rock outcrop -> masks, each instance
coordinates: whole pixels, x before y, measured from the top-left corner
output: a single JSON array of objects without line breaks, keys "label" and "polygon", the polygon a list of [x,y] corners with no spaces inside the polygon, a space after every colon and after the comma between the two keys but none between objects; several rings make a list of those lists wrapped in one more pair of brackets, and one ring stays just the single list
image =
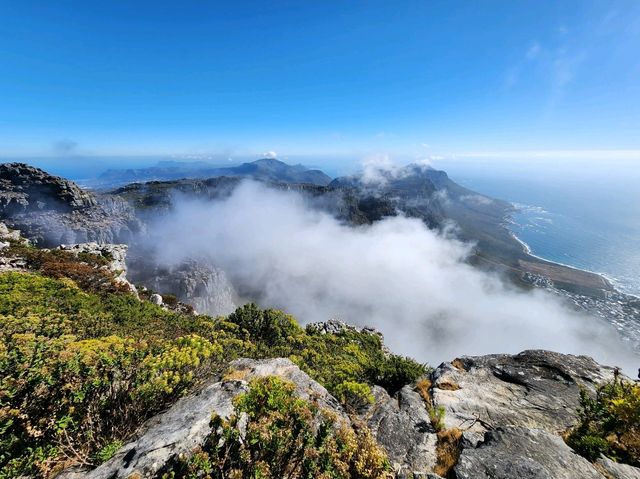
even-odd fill
[{"label": "rock outcrop", "polygon": [[[541,351],[526,351],[516,355],[496,355],[461,358],[441,365],[432,372],[431,407],[445,409],[445,428],[459,428],[463,434],[459,447],[460,457],[447,476],[459,479],[549,479],[635,479],[640,477],[640,469],[601,458],[595,465],[575,453],[563,440],[560,433],[576,423],[580,387],[593,391],[596,385],[611,378],[614,369],[598,365],[591,358]],[[359,413],[359,417],[349,417],[336,399],[288,359],[253,360],[241,359],[231,363],[224,380],[205,385],[199,392],[181,399],[167,411],[149,420],[139,437],[125,446],[111,459],[92,471],[66,471],[59,478],[113,479],[133,477],[152,477],[180,454],[187,454],[202,443],[210,432],[209,421],[212,411],[226,418],[233,413],[233,398],[248,388],[248,381],[255,377],[277,376],[293,382],[300,397],[314,401],[349,425],[355,420],[366,423],[377,441],[387,453],[397,478],[439,478],[433,471],[439,456],[439,440],[425,401],[412,386],[405,386],[392,398],[383,388],[373,387],[375,403]]]},{"label": "rock outcrop", "polygon": [[169,266],[163,267],[148,261],[140,256],[130,262],[130,279],[136,283],[163,294],[169,293],[175,295],[177,299],[192,306],[199,313],[215,316],[231,314],[237,307],[236,291],[223,271],[203,262],[193,261],[187,261],[175,266]]},{"label": "rock outcrop", "polygon": [[53,247],[61,244],[90,242],[107,243],[127,243],[134,233],[142,228],[142,224],[135,216],[133,208],[120,198],[107,195],[97,195],[84,190],[71,181],[49,174],[40,169],[19,163],[0,164],[0,216],[7,225],[21,231],[23,235],[41,246]]},{"label": "rock outcrop", "polygon": [[574,453],[564,442],[561,437],[540,429],[516,427],[504,427],[488,432],[482,444],[475,448],[464,449],[455,468],[455,479],[545,479],[549,478],[560,479],[602,479],[602,475],[596,470],[590,462]]},{"label": "rock outcrop", "polygon": [[505,426],[514,426],[544,429],[552,433],[560,433],[576,423],[580,389],[585,388],[594,393],[596,385],[613,378],[614,369],[601,366],[589,357],[568,355],[545,351],[533,350],[514,355],[492,355],[476,357],[464,357],[441,365],[434,372],[432,394],[434,404],[445,409],[445,424],[447,428],[456,427],[465,431],[468,437],[473,433],[482,434],[494,428]]},{"label": "rock outcrop", "polygon": [[227,419],[234,411],[232,399],[247,389],[249,379],[265,376],[277,376],[293,382],[296,386],[296,394],[305,399],[312,399],[318,403],[320,407],[330,410],[348,424],[349,419],[337,400],[327,392],[325,388],[313,380],[288,359],[254,360],[242,359],[230,363],[230,369],[235,379],[218,381],[204,386],[199,392],[179,400],[167,411],[153,418],[146,423],[137,439],[122,447],[110,460],[91,471],[81,470],[70,470],[59,475],[57,479],[124,479],[132,477],[154,477],[163,467],[182,454],[188,455],[197,447],[202,445],[211,431],[209,423],[213,413]]},{"label": "rock outcrop", "polygon": [[92,207],[97,205],[95,197],[72,182],[63,178],[51,175],[40,169],[21,163],[6,163],[0,165],[0,215],[9,217],[24,213],[35,213],[48,210],[63,212]]},{"label": "rock outcrop", "polygon": [[403,387],[393,398],[382,388],[375,386],[373,390],[375,401],[374,405],[365,414],[366,421],[377,441],[386,451],[398,479],[409,479],[424,476],[435,468],[436,456],[437,436],[424,403],[422,397],[409,386]]},{"label": "rock outcrop", "polygon": [[115,281],[124,286],[137,296],[137,291],[135,287],[127,278],[127,268],[126,261],[128,246],[124,244],[99,244],[95,242],[84,243],[68,245],[60,245],[59,249],[70,252],[76,256],[82,253],[92,254],[103,257],[109,261],[105,268],[116,274]]}]

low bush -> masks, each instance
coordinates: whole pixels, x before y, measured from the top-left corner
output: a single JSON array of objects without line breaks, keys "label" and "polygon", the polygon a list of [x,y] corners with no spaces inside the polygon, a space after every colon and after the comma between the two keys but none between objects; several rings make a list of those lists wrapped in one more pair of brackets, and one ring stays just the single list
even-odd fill
[{"label": "low bush", "polygon": [[627,463],[636,466],[640,466],[640,384],[636,382],[626,381],[616,374],[614,380],[598,388],[595,397],[590,396],[585,390],[581,391],[579,414],[580,422],[570,433],[567,438],[567,443],[580,454],[591,460],[596,460],[602,453],[614,460]]},{"label": "low bush", "polygon": [[164,478],[207,477],[214,479],[254,478],[273,479],[383,479],[391,477],[389,463],[384,453],[375,443],[366,429],[354,430],[314,404],[296,397],[294,384],[275,377],[266,377],[253,380],[247,393],[241,395],[235,399],[236,414],[227,420],[217,416],[212,419],[212,433],[202,449],[164,473]]},{"label": "low bush", "polygon": [[[47,477],[70,465],[95,465],[105,460],[150,416],[164,409],[205,380],[221,374],[231,360],[241,357],[259,358],[288,357],[315,379],[354,407],[370,400],[369,384],[380,384],[393,392],[423,374],[426,368],[407,358],[386,354],[377,335],[349,330],[336,334],[322,334],[302,329],[292,317],[280,311],[260,308],[253,304],[245,305],[224,319],[167,311],[116,287],[104,266],[104,260],[89,254],[76,257],[65,251],[49,251],[13,244],[10,253],[27,257],[29,266],[39,272],[8,272],[0,274],[0,479],[24,476]],[[361,441],[373,439],[358,435]]]},{"label": "low bush", "polygon": [[336,387],[334,392],[337,398],[347,409],[349,411],[358,412],[375,401],[369,385],[352,381],[344,381]]}]

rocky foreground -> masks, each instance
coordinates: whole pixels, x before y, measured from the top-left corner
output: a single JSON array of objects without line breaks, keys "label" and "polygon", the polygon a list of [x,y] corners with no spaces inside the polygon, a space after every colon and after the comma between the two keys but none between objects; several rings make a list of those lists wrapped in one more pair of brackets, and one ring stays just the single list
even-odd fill
[{"label": "rocky foreground", "polygon": [[[276,377],[292,382],[297,396],[316,405],[349,431],[368,430],[391,464],[394,478],[640,478],[640,469],[599,456],[592,463],[572,450],[563,439],[578,422],[581,390],[593,397],[598,386],[614,379],[615,369],[598,364],[590,358],[543,351],[526,351],[519,354],[459,358],[442,364],[417,380],[403,381],[401,389],[382,388],[375,378],[366,377],[372,400],[350,408],[288,359],[273,357],[287,355],[325,379],[334,371],[314,355],[313,345],[327,345],[356,333],[361,343],[353,357],[366,354],[370,336],[379,347],[372,354],[385,358],[392,356],[375,330],[353,328],[339,322],[315,323],[304,330],[288,325],[308,342],[304,360],[290,349],[288,335],[264,350],[263,336],[249,337],[239,323],[222,323],[196,315],[184,305],[144,289],[139,291],[127,280],[126,245],[108,244],[126,240],[144,225],[127,202],[117,197],[91,195],[68,181],[17,163],[0,167],[0,216],[10,228],[0,222],[0,272],[10,277],[5,286],[36,288],[35,283],[64,290],[78,302],[67,304],[65,297],[38,302],[56,313],[42,318],[20,310],[41,312],[23,296],[24,306],[13,308],[5,320],[17,332],[5,335],[6,343],[15,348],[15,338],[30,344],[51,333],[43,343],[53,348],[73,339],[68,349],[46,358],[53,365],[67,354],[87,354],[82,359],[92,366],[94,348],[112,348],[118,331],[124,342],[158,334],[175,322],[179,328],[162,338],[146,353],[148,359],[173,357],[177,346],[193,339],[188,330],[203,335],[213,332],[211,351],[224,344],[214,365],[226,368],[224,373],[199,371],[201,348],[194,346],[185,357],[198,360],[183,367],[185,384],[177,400],[161,386],[154,394],[166,396],[149,412],[133,409],[142,416],[127,419],[136,428],[150,417],[135,433],[123,432],[121,438],[130,440],[98,467],[89,466],[100,462],[78,454],[65,462],[63,473],[51,468],[49,478],[165,478],[175,463],[199,451],[212,436],[212,414],[226,419],[238,414],[236,398],[248,391],[255,378]],[[226,278],[202,265],[188,264],[171,269],[149,269],[144,282],[153,290],[174,293],[200,310],[230,311],[236,306]],[[61,449],[73,452],[81,440],[70,441],[66,435],[74,424],[61,426],[45,420],[31,423],[27,415],[3,402],[25,392],[19,375],[4,386],[9,393],[0,393],[0,417],[11,428],[21,421],[25,423],[21,438],[37,443],[45,432],[70,443],[51,442]],[[93,370],[74,371],[73,382],[60,378],[60,391],[42,390],[38,379],[20,407],[26,411],[43,395],[63,394],[76,383],[88,388],[99,382],[106,398],[123,385],[122,372],[115,368],[106,377]],[[101,301],[110,306],[102,312],[119,322],[88,323],[81,335],[76,326],[92,318],[90,314],[75,315],[73,328],[61,336],[39,329],[33,335],[28,323],[61,321],[61,328],[70,328],[69,318],[82,303],[88,312],[100,307]],[[91,402],[91,394],[65,399],[70,418],[81,403],[91,404],[85,417],[108,401]],[[159,363],[149,374],[172,373],[182,356]],[[38,377],[44,370],[26,356],[20,365]],[[84,289],[65,282],[51,283],[39,278],[41,274],[50,278],[72,278]],[[127,355],[122,368],[135,362],[136,349],[122,349]],[[239,442],[246,440],[246,420],[240,412]],[[52,247],[37,251],[12,227],[18,229],[35,244]],[[579,306],[584,297],[576,293],[563,292]],[[0,444],[18,455],[18,441]],[[83,284],[83,273],[94,275],[96,283]],[[147,319],[130,316],[128,311],[146,311]],[[246,359],[246,353],[272,357],[268,359]],[[77,438],[92,438],[84,429],[77,430]],[[204,381],[196,383],[192,371],[203,373]],[[336,393],[340,384],[323,384]],[[609,305],[610,298],[588,300]],[[314,335],[328,336],[326,343],[319,342]],[[104,279],[114,281],[105,293]],[[148,300],[156,309],[138,306]],[[243,358],[230,362],[228,352]],[[226,344],[219,340],[222,333],[229,335]],[[84,305],[86,294],[97,294]],[[137,348],[150,347],[146,342],[139,342]],[[58,367],[67,368],[69,362],[61,361]],[[138,382],[128,384],[135,393]],[[627,318],[624,310],[615,317]],[[38,464],[46,471],[46,460]],[[129,373],[134,377],[139,367]]]},{"label": "rocky foreground", "polygon": [[[455,431],[459,436],[459,456],[448,476],[459,479],[500,478],[542,479],[551,478],[640,478],[640,469],[617,463],[603,457],[593,464],[577,454],[563,441],[562,434],[576,422],[580,388],[593,393],[598,384],[612,379],[615,370],[599,365],[589,357],[564,355],[547,351],[533,350],[514,355],[496,355],[460,358],[440,365],[425,379],[429,385],[425,392],[419,385],[407,385],[391,398],[383,388],[374,387],[375,402],[351,418],[335,398],[287,359],[254,360],[244,359],[233,361],[226,376],[234,379],[210,381],[197,393],[181,399],[167,411],[149,420],[137,438],[120,449],[112,459],[93,470],[70,470],[59,475],[60,479],[109,479],[139,477],[156,477],[176,457],[186,455],[201,446],[211,432],[209,423],[212,413],[228,418],[234,411],[233,398],[247,390],[249,379],[266,376],[277,376],[293,382],[300,398],[313,400],[322,408],[330,410],[343,422],[364,421],[389,456],[396,478],[439,478],[435,472],[442,454],[442,431]],[[434,408],[444,410],[444,429],[437,432],[431,412]]]}]

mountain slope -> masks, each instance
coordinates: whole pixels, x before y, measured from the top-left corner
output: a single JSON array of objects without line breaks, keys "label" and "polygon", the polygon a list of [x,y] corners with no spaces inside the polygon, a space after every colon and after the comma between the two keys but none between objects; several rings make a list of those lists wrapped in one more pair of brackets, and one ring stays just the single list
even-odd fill
[{"label": "mountain slope", "polygon": [[114,169],[105,172],[97,179],[97,184],[102,187],[113,187],[134,182],[161,181],[174,180],[186,178],[207,178],[223,176],[234,177],[244,177],[286,183],[306,183],[318,185],[327,185],[332,179],[319,170],[309,169],[301,165],[289,165],[276,159],[266,158],[252,162],[230,167],[218,167],[201,162],[191,163],[167,162],[161,162],[156,166],[139,169],[128,169],[124,170]]}]

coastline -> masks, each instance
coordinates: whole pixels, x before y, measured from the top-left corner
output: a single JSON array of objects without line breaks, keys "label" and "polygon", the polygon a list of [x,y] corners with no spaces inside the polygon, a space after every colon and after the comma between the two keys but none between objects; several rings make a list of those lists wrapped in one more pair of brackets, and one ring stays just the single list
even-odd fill
[{"label": "coastline", "polygon": [[514,224],[513,221],[508,221],[506,227],[511,237],[521,245],[525,254],[540,261],[550,264],[559,266],[580,272],[598,276],[604,280],[611,288],[616,293],[640,300],[640,296],[635,294],[629,293],[621,290],[619,285],[620,283],[616,279],[609,276],[605,273],[590,270],[563,263],[556,261],[550,260],[534,253],[531,247],[514,232],[509,228],[508,224]]}]

